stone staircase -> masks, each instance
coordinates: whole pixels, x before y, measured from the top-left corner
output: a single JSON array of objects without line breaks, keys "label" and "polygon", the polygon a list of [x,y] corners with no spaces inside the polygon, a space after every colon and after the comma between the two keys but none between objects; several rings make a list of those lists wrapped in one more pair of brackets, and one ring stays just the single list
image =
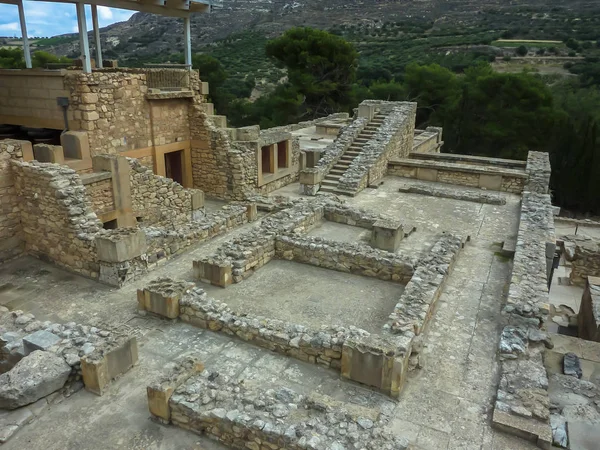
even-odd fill
[{"label": "stone staircase", "polygon": [[385,115],[378,112],[355,139],[344,153],[328,173],[321,183],[320,192],[327,192],[339,194],[351,194],[338,188],[338,184],[340,179],[350,166],[352,162],[362,151],[363,146],[373,137],[383,122]]}]

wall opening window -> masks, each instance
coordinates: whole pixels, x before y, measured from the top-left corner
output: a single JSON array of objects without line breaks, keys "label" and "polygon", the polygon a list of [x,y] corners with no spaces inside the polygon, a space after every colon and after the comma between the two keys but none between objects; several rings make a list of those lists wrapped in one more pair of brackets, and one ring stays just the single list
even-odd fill
[{"label": "wall opening window", "polygon": [[277,142],[278,165],[278,168],[287,168],[288,166],[288,141]]},{"label": "wall opening window", "polygon": [[112,219],[114,220],[110,220],[103,223],[103,228],[106,229],[114,229],[118,228],[117,223],[117,219]]},{"label": "wall opening window", "polygon": [[273,146],[269,145],[270,146],[263,146],[261,149],[261,161],[262,173],[275,173],[274,161],[274,157]]}]

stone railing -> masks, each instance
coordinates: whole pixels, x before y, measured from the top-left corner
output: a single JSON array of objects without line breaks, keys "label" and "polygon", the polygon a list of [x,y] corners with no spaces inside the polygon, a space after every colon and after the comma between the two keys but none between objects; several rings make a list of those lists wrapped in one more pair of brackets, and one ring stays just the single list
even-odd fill
[{"label": "stone railing", "polygon": [[395,157],[406,157],[412,149],[416,103],[400,102],[380,102],[380,112],[385,115],[384,121],[377,130],[375,135],[362,147],[361,153],[355,158],[339,180],[338,189],[343,191],[357,193],[368,185],[375,182],[383,177],[387,171],[388,159]]}]

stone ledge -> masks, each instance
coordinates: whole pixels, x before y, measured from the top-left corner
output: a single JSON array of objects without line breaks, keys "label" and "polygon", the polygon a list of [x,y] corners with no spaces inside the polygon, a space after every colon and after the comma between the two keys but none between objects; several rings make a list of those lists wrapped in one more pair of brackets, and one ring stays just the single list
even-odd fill
[{"label": "stone ledge", "polygon": [[417,168],[432,169],[443,171],[461,172],[488,175],[499,175],[517,178],[527,179],[528,177],[527,173],[523,170],[496,168],[498,167],[491,167],[445,162],[432,161],[409,159],[391,159],[387,164],[392,167],[397,166],[404,166]]},{"label": "stone ledge", "polygon": [[525,170],[527,162],[523,161],[507,159],[482,157],[469,155],[445,153],[425,153],[411,152],[408,157],[411,159],[456,162],[462,162],[503,167],[517,169],[517,168]]},{"label": "stone ledge", "polygon": [[552,444],[552,431],[550,425],[541,423],[535,420],[509,414],[495,409],[493,414],[492,423],[493,427],[508,433],[513,434],[535,444],[542,449],[550,449]]},{"label": "stone ledge", "polygon": [[194,98],[194,92],[190,90],[174,91],[164,91],[156,89],[151,89],[146,95],[146,99],[151,100],[163,100],[185,98]]}]

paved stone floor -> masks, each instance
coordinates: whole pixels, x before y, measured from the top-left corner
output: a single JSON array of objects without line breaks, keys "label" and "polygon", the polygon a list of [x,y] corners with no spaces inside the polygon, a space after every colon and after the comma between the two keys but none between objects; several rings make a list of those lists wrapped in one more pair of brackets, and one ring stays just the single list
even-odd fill
[{"label": "paved stone floor", "polygon": [[[492,400],[497,384],[496,348],[499,334],[499,313],[510,276],[510,262],[496,254],[499,242],[516,234],[518,219],[518,196],[508,196],[508,205],[494,206],[394,192],[395,179],[387,179],[379,189],[366,191],[349,202],[414,221],[424,240],[443,229],[470,233],[471,240],[460,257],[441,295],[436,313],[425,335],[425,346],[422,358],[423,368],[412,373],[398,402],[363,387],[340,380],[336,372],[283,357],[231,338],[171,321],[136,314],[135,290],[161,274],[191,280],[191,261],[199,255],[208,253],[231,235],[211,241],[172,261],[138,282],[119,290],[104,286],[61,270],[31,258],[24,258],[0,267],[0,304],[34,313],[38,318],[66,322],[72,320],[92,325],[108,324],[132,329],[139,337],[141,363],[112,385],[108,393],[100,398],[82,390],[59,404],[50,406],[46,414],[24,428],[3,447],[7,449],[41,449],[222,449],[217,444],[182,430],[158,425],[148,419],[145,390],[148,381],[162,371],[166,363],[188,352],[199,355],[208,367],[245,379],[255,379],[273,385],[280,384],[306,392],[316,390],[343,400],[375,408],[394,409],[391,430],[409,437],[418,449],[480,449],[515,450],[536,448],[526,442],[492,430],[489,425]],[[248,230],[253,225],[246,225],[232,234]]]},{"label": "paved stone floor", "polygon": [[397,283],[344,273],[289,261],[274,260],[260,269],[249,278],[241,283],[231,285],[225,289],[207,284],[199,283],[211,296],[226,303],[240,313],[251,313],[318,328],[324,325],[356,326],[373,333],[379,333],[404,290],[404,286]]}]

